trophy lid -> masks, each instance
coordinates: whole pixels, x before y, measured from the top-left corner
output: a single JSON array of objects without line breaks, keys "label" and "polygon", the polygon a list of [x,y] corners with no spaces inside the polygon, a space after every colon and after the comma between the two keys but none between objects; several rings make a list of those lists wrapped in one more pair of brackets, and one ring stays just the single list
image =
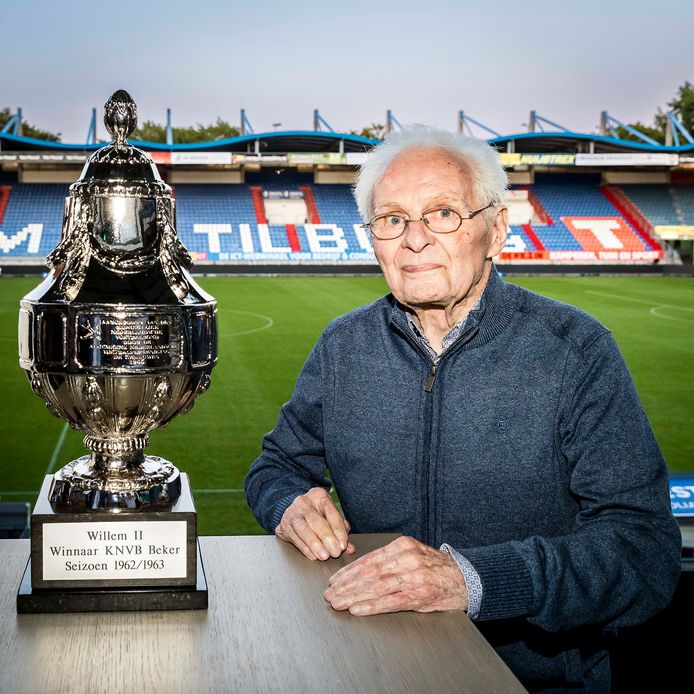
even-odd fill
[{"label": "trophy lid", "polygon": [[192,281],[184,269],[191,265],[191,257],[177,236],[175,226],[175,208],[171,189],[161,178],[150,156],[127,142],[137,123],[137,108],[129,93],[118,89],[106,103],[104,121],[113,139],[112,143],[94,152],[86,162],[80,179],[71,185],[66,204],[61,241],[47,258],[48,264],[58,272],[57,292],[66,300],[102,300],[112,293],[112,275],[119,277],[129,276],[134,299],[145,295],[135,290],[135,283],[140,280],[150,288],[162,286],[163,292],[155,292],[163,301],[168,293],[181,300],[191,295]]},{"label": "trophy lid", "polygon": [[70,187],[71,193],[77,193],[87,185],[89,194],[98,196],[103,195],[133,196],[138,197],[170,195],[170,188],[162,180],[153,161],[148,154],[128,143],[127,139],[135,129],[137,124],[137,106],[126,90],[117,90],[105,104],[104,123],[112,138],[112,143],[96,151],[88,158],[79,180]]}]

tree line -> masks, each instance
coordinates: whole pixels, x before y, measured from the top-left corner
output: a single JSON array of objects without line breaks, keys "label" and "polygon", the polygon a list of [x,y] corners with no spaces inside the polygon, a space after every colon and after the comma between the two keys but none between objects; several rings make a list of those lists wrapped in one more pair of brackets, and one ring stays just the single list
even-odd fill
[{"label": "tree line", "polygon": [[[61,133],[53,133],[36,127],[24,120],[22,120],[22,129],[24,137],[30,137],[50,141],[61,142]],[[0,131],[15,114],[6,107],[0,110]]]},{"label": "tree line", "polygon": [[[665,142],[667,123],[667,112],[671,110],[677,111],[683,124],[688,131],[694,134],[694,85],[686,80],[678,89],[675,95],[667,104],[666,111],[658,107],[651,124],[645,124],[637,121],[629,125],[661,143]],[[239,136],[241,132],[239,128],[218,117],[216,122],[207,125],[199,124],[172,128],[173,142],[177,144],[186,144],[211,141]],[[131,139],[151,142],[166,143],[166,125],[147,119],[134,132]],[[61,133],[55,133],[41,129],[23,120],[22,127],[24,136],[51,141],[62,142]],[[352,134],[382,141],[386,134],[386,128],[384,124],[374,122],[364,128],[348,131]],[[0,131],[13,115],[9,108],[3,108],[0,112]],[[618,136],[623,139],[636,141],[640,140],[625,129],[620,127],[617,131]]]}]

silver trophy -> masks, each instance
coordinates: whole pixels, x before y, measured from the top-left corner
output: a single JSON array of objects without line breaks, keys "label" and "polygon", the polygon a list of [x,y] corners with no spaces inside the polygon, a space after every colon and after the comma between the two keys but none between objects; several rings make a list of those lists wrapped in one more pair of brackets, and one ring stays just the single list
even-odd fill
[{"label": "silver trophy", "polygon": [[72,461],[54,475],[48,497],[54,511],[102,511],[171,509],[181,493],[181,474],[171,462],[144,453],[150,431],[167,425],[175,416],[188,412],[210,383],[210,372],[216,361],[216,301],[194,282],[187,270],[192,260],[176,234],[174,201],[170,187],[162,181],[150,156],[126,142],[137,125],[137,107],[127,92],[119,90],[106,102],[104,122],[114,141],[88,157],[80,179],[70,187],[66,202],[61,241],[47,258],[53,273],[21,301],[19,328],[20,366],[26,371],[33,391],[44,399],[49,411],[85,433],[84,443],[91,453]]}]

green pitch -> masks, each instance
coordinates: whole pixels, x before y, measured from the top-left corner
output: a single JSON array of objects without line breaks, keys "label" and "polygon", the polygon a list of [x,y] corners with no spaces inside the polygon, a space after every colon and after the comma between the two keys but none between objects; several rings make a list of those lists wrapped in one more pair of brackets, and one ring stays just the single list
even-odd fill
[{"label": "green pitch", "polygon": [[[190,414],[175,420],[167,430],[154,432],[148,452],[166,457],[190,475],[199,514],[200,534],[245,534],[261,532],[246,505],[241,483],[250,464],[258,454],[262,435],[274,425],[280,406],[288,399],[299,369],[320,332],[332,318],[377,298],[387,291],[382,278],[335,277],[230,278],[200,278],[200,283],[217,298],[219,305],[220,352],[210,390],[201,397]],[[612,329],[632,371],[642,399],[671,470],[694,470],[694,367],[694,281],[688,279],[535,277],[514,279],[518,284],[548,296],[582,307]],[[35,279],[0,278],[0,500],[33,502],[43,477],[84,452],[80,434],[50,415],[32,390],[17,363],[16,331],[18,300],[39,282]]]}]

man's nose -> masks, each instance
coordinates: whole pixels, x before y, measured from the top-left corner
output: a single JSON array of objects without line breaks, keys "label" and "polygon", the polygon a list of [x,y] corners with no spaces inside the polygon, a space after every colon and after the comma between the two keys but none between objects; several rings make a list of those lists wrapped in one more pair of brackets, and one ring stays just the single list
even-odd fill
[{"label": "man's nose", "polygon": [[415,252],[419,252],[428,245],[432,244],[432,233],[425,224],[423,220],[410,220],[403,235],[403,245]]}]

